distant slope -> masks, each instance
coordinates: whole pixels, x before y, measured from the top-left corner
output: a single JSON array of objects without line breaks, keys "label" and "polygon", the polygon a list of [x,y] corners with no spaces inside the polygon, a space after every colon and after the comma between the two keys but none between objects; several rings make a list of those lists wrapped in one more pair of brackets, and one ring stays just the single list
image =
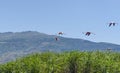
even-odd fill
[{"label": "distant slope", "polygon": [[85,40],[81,39],[77,39],[69,38],[59,37],[59,40],[57,41],[56,42],[54,38],[57,36],[53,35],[49,35],[42,33],[41,33],[34,31],[26,31],[24,32],[14,32],[16,33],[10,32],[0,33],[0,56],[1,54],[0,59],[0,63],[6,62],[12,59],[15,59],[16,57],[25,55],[33,52],[37,52],[52,51],[60,52],[64,51],[79,50],[83,51],[83,50],[87,51],[94,50],[107,50],[105,49],[110,48],[117,51],[120,51],[120,45],[113,44],[107,43],[98,43]]}]

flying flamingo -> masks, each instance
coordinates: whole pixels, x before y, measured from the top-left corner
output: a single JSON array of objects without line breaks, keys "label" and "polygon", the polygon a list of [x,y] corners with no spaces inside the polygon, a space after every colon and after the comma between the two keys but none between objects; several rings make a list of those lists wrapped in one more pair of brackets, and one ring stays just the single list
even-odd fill
[{"label": "flying flamingo", "polygon": [[84,33],[83,31],[83,35],[84,34],[87,36],[91,36],[89,35],[93,34],[96,35],[94,33],[90,32],[86,32]]},{"label": "flying flamingo", "polygon": [[61,32],[58,32],[58,35],[63,35],[65,33]]},{"label": "flying flamingo", "polygon": [[109,23],[109,28],[110,26],[114,26],[118,23],[112,22]]},{"label": "flying flamingo", "polygon": [[55,40],[58,41],[58,39],[59,38],[55,37]]}]

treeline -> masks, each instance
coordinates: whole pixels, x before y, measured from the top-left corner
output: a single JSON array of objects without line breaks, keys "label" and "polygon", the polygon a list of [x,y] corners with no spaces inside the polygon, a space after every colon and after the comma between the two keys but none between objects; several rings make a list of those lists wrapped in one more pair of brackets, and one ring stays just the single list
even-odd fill
[{"label": "treeline", "polygon": [[0,67],[0,73],[120,73],[120,53],[106,52],[102,52],[98,51],[94,52],[85,52],[71,51],[73,52],[56,53],[52,52],[48,52],[32,54],[22,58],[18,59],[15,61],[9,62],[5,64],[1,64]]}]

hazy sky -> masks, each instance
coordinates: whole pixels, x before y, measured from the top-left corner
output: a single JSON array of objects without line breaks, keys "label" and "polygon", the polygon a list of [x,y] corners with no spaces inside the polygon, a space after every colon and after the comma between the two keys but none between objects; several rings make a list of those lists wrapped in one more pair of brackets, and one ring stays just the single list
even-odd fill
[{"label": "hazy sky", "polygon": [[[0,32],[6,32],[10,31],[15,32],[27,31],[29,30],[33,31],[37,31],[48,34],[53,34],[53,35],[60,31],[64,32],[65,33],[64,37],[77,38],[79,38],[93,41],[98,42],[106,42],[120,44],[120,0],[0,0]],[[90,31],[96,34],[97,35],[92,35],[88,37],[82,34],[82,32],[87,32],[85,31]],[[114,27],[108,27],[108,23],[112,21],[114,21],[118,23],[119,24]]]}]

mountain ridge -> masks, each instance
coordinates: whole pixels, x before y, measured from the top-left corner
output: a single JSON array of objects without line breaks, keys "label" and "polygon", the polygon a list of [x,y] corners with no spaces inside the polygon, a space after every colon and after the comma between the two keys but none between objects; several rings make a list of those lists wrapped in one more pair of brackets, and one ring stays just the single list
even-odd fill
[{"label": "mountain ridge", "polygon": [[[22,32],[8,32],[0,33],[0,55],[1,55],[0,59],[0,63],[8,62],[9,61],[17,58],[18,57],[35,52],[42,52],[49,51],[58,52],[69,51],[76,50],[85,51],[102,50],[104,51],[105,50],[108,48],[112,49],[114,51],[119,51],[120,45],[111,43],[101,42],[94,42],[82,39],[74,38],[68,38],[54,35],[50,35],[42,33],[35,31],[26,31]],[[55,37],[58,37],[59,39],[57,42],[55,39]]]}]

